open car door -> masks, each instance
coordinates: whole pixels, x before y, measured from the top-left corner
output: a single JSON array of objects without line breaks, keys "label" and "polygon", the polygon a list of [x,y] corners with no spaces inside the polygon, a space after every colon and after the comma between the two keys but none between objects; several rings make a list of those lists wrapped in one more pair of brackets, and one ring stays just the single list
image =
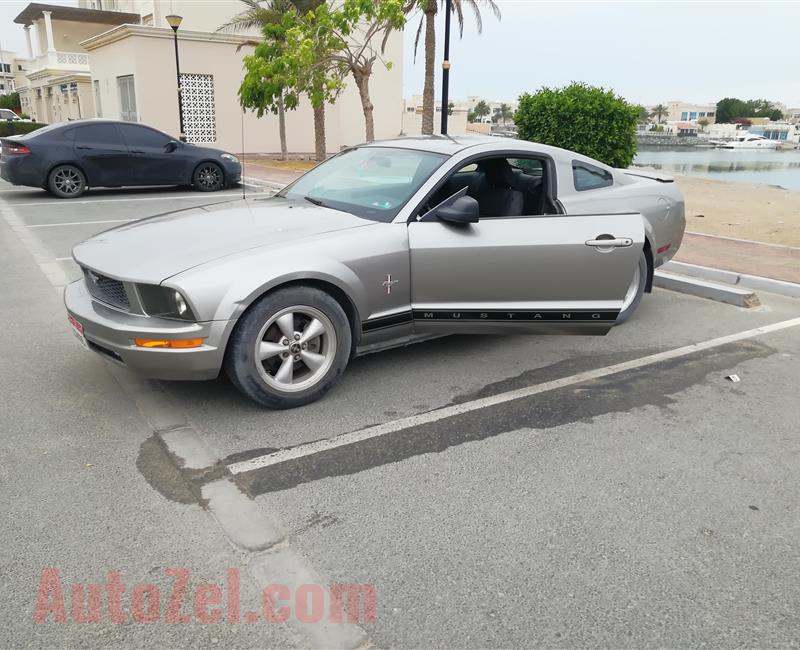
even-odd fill
[{"label": "open car door", "polygon": [[606,334],[613,325],[621,309],[639,261],[645,238],[642,215],[632,214],[558,215],[482,218],[472,223],[456,223],[432,217],[409,223],[411,295],[415,331],[443,333],[507,333]]}]

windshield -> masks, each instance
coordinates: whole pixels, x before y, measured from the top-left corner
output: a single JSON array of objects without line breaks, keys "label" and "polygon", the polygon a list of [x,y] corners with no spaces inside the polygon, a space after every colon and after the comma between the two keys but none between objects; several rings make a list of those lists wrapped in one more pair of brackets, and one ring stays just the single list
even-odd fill
[{"label": "windshield", "polygon": [[360,217],[385,222],[391,221],[410,198],[429,177],[446,159],[445,155],[408,149],[371,146],[347,150],[314,168],[277,195],[293,199],[306,199],[316,204],[348,212]]}]

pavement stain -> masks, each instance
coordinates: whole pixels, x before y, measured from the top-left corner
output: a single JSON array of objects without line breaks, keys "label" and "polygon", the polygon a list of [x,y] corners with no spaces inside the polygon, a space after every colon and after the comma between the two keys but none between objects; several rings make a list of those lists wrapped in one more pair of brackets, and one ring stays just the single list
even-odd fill
[{"label": "pavement stain", "polygon": [[191,469],[183,467],[182,459],[170,452],[158,434],[154,433],[141,444],[136,464],[138,470],[148,484],[160,494],[169,500],[184,504],[194,504],[207,508],[207,500],[202,497],[201,491],[204,484],[230,476],[225,463],[221,462],[203,469]]},{"label": "pavement stain", "polygon": [[[352,474],[419,455],[441,452],[451,447],[521,429],[544,430],[576,422],[592,422],[595,417],[614,412],[624,412],[644,406],[668,407],[678,400],[671,396],[704,381],[709,375],[728,371],[746,360],[771,356],[777,350],[761,342],[746,340],[590,381],[575,387],[566,387],[402,430],[342,447],[335,448],[238,475],[237,482],[251,496],[292,488],[300,484],[324,478]],[[490,385],[473,394],[471,399],[529,385],[523,381],[535,378],[535,384],[589,369],[577,366],[586,363],[585,359],[577,362],[563,362],[525,373],[517,377]],[[589,368],[597,366],[598,356],[593,356]],[[615,363],[620,361],[619,355],[614,355]],[[467,396],[458,396],[455,400],[464,400]]]}]

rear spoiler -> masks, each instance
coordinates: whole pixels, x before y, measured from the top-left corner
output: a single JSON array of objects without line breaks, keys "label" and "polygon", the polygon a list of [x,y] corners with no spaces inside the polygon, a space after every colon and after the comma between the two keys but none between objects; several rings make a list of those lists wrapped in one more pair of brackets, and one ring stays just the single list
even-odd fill
[{"label": "rear spoiler", "polygon": [[623,170],[626,175],[654,180],[658,182],[667,183],[673,183],[674,179],[672,176],[658,172],[653,172],[641,170]]}]

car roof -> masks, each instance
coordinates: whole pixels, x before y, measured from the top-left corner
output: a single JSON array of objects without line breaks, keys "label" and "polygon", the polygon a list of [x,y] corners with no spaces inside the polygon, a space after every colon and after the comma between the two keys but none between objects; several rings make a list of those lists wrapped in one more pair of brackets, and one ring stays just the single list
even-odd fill
[{"label": "car roof", "polygon": [[376,141],[358,146],[375,147],[391,147],[433,152],[451,156],[466,149],[483,145],[492,145],[491,148],[501,151],[513,150],[526,151],[548,155],[558,160],[570,158],[594,163],[598,162],[586,156],[560,148],[535,142],[512,138],[475,135],[455,135],[451,136],[431,135],[429,136],[412,136]]}]

